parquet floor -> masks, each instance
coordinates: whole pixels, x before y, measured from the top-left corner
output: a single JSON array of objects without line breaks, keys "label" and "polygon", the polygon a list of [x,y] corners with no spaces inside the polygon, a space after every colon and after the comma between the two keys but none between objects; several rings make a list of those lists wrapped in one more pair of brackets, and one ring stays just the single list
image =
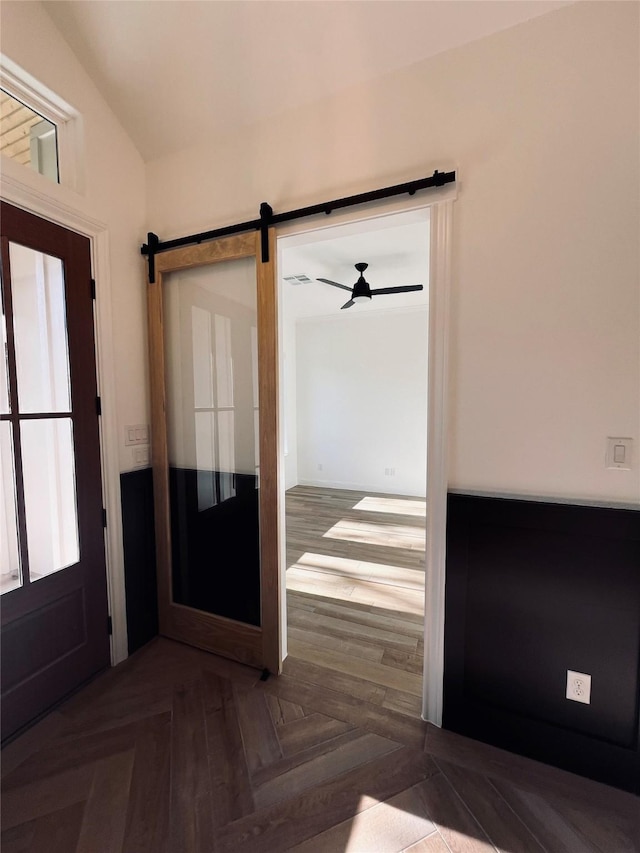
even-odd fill
[{"label": "parquet floor", "polygon": [[287,496],[295,518],[289,529],[289,656],[282,676],[261,682],[258,671],[158,637],[117,668],[109,670],[2,751],[2,853],[436,853],[640,853],[640,801],[633,796],[435,728],[419,719],[422,617],[420,532],[425,511],[412,503],[388,503],[385,498],[298,490]]},{"label": "parquet floor", "polygon": [[2,852],[9,853],[274,853],[290,850],[300,853],[485,853],[498,850],[507,853],[631,853],[639,850],[638,798],[440,730],[419,720],[287,674],[261,683],[256,671],[165,639],[156,639],[115,669],[107,672],[2,751]]},{"label": "parquet floor", "polygon": [[303,676],[309,682],[418,718],[421,711],[423,650],[425,501],[414,498],[297,485],[286,493],[288,632],[288,655],[284,672]]}]

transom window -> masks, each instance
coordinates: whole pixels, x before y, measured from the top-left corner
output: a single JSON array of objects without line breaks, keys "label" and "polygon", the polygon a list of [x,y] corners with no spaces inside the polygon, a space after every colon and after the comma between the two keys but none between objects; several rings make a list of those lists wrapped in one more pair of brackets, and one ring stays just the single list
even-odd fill
[{"label": "transom window", "polygon": [[0,151],[5,155],[30,168],[57,183],[59,182],[57,125],[52,122],[4,90],[0,88]]}]

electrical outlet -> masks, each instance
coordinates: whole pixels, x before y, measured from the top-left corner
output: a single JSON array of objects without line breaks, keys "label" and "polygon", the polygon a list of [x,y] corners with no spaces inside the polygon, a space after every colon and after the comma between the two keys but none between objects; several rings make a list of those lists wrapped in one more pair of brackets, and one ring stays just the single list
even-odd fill
[{"label": "electrical outlet", "polygon": [[323,465],[322,463],[318,463],[317,468],[318,471],[322,471],[323,469]]},{"label": "electrical outlet", "polygon": [[567,677],[566,698],[568,699],[586,704],[590,704],[591,681],[591,675],[567,670]]}]

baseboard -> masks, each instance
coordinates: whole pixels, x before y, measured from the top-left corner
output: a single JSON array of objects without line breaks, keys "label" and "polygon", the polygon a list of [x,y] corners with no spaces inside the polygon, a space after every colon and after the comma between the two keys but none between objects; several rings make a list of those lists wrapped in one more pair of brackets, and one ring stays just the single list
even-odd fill
[{"label": "baseboard", "polygon": [[398,488],[389,487],[388,484],[373,485],[370,483],[361,483],[344,481],[324,480],[298,478],[297,485],[324,488],[328,488],[350,490],[364,492],[370,492],[374,494],[393,494],[421,499],[425,499],[425,492],[420,493],[414,490],[405,490]]}]

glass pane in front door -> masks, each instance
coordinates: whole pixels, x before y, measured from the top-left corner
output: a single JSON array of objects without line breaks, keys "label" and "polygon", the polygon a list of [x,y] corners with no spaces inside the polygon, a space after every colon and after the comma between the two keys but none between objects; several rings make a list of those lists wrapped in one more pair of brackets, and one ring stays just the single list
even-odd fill
[{"label": "glass pane in front door", "polygon": [[13,450],[12,424],[3,420],[0,424],[0,594],[10,591],[22,585],[20,554],[18,539],[15,473]]},{"label": "glass pane in front door", "polygon": [[30,580],[33,582],[77,563],[79,558],[78,524],[76,502],[75,459],[72,420],[68,418],[27,419],[21,422],[21,441],[27,538],[30,566]]},{"label": "glass pane in front door", "polygon": [[256,259],[250,256],[163,275],[163,304],[166,383],[167,426],[172,552],[172,602],[254,625],[260,625],[260,558],[258,454],[257,317]]},{"label": "glass pane in front door", "polygon": [[11,242],[9,247],[12,281],[13,321],[19,409],[21,414],[44,412],[70,412],[71,404],[63,264],[60,259]]}]

